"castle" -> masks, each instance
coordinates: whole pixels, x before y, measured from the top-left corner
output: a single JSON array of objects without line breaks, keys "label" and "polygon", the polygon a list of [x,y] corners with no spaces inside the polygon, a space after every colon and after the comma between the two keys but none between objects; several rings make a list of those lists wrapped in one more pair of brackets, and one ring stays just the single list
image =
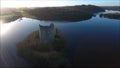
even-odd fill
[{"label": "castle", "polygon": [[55,33],[53,32],[55,32],[54,25],[52,22],[49,26],[45,26],[39,25],[39,30],[40,42],[53,42],[54,40]]}]

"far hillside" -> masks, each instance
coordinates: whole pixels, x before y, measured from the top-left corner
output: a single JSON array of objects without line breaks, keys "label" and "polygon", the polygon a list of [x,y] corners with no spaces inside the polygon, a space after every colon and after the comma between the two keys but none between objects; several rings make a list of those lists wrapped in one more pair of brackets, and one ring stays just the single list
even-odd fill
[{"label": "far hillside", "polygon": [[102,8],[109,10],[113,10],[120,11],[120,6],[102,6]]},{"label": "far hillside", "polygon": [[28,8],[29,9],[24,9],[25,12],[29,13],[29,14],[34,16],[38,19],[43,20],[49,20],[64,21],[78,21],[85,20],[91,18],[94,13],[101,12],[105,10],[100,7],[92,5],[78,5],[76,6],[71,6],[57,7],[52,7],[38,8],[40,7],[30,9]]},{"label": "far hillside", "polygon": [[40,20],[44,20],[57,21],[78,21],[90,19],[93,15],[95,13],[106,11],[102,8],[97,6],[91,5],[75,5],[77,6],[72,6],[56,7],[43,7],[27,8],[5,8],[1,10],[1,12],[0,19],[5,21],[6,22],[14,21],[15,20],[22,17],[27,17],[36,19]]},{"label": "far hillside", "polygon": [[5,22],[10,22],[22,17],[22,15],[20,11],[18,10],[20,9],[14,8],[1,8],[0,16],[0,20],[4,21]]}]

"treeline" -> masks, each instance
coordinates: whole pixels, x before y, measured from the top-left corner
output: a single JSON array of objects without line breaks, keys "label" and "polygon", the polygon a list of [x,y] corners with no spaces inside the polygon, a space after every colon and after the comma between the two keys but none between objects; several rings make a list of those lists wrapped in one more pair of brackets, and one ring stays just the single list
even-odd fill
[{"label": "treeline", "polygon": [[23,9],[24,11],[34,16],[38,19],[43,20],[49,20],[64,21],[78,21],[85,20],[91,18],[93,14],[99,12],[103,11],[105,10],[101,8],[96,6],[90,5],[79,5],[81,6],[77,5],[79,6],[72,6],[58,7],[52,7],[38,8],[40,7],[36,8],[31,8],[33,9],[27,8]]},{"label": "treeline", "polygon": [[102,8],[109,10],[113,10],[120,11],[120,6],[102,6]]},{"label": "treeline", "polygon": [[1,11],[0,19],[1,19],[7,22],[13,21],[24,16],[25,17],[34,18],[40,20],[44,20],[59,21],[80,21],[90,19],[93,15],[95,13],[105,11],[103,8],[97,6],[91,5],[75,5],[77,6],[72,6],[56,7],[44,7],[28,8],[2,8]]},{"label": "treeline", "polygon": [[112,19],[116,19],[120,20],[120,13],[110,13],[106,14],[100,14],[100,17],[111,18]]}]

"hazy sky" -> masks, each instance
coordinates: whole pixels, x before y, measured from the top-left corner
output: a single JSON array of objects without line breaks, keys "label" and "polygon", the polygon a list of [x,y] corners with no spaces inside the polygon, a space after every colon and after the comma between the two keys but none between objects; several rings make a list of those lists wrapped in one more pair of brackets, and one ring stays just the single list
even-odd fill
[{"label": "hazy sky", "polygon": [[99,6],[120,6],[120,0],[1,0],[1,7],[44,7],[59,6],[64,6],[68,5],[66,6],[72,5],[76,5],[87,4],[91,4]]}]

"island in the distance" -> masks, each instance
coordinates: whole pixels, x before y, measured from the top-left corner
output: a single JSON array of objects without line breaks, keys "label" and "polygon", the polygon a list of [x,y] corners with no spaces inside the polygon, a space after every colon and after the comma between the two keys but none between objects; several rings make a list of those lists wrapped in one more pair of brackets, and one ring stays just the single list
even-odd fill
[{"label": "island in the distance", "polygon": [[[91,5],[75,5],[77,6],[72,6],[56,7],[44,7],[28,8],[16,8],[18,9],[14,8],[7,8],[1,9],[1,13],[2,11],[0,18],[1,19],[6,21],[7,22],[15,20],[17,18],[23,17],[27,17],[34,18],[40,20],[44,20],[59,21],[80,21],[90,19],[93,15],[95,13],[106,11],[102,8],[97,6]],[[8,10],[10,11],[7,11]]]},{"label": "island in the distance", "polygon": [[103,17],[112,19],[116,19],[120,20],[120,13],[109,13],[105,14],[100,14],[100,17]]},{"label": "island in the distance", "polygon": [[101,6],[101,8],[108,10],[120,11],[120,6]]},{"label": "island in the distance", "polygon": [[40,30],[38,31],[33,32],[31,35],[29,35],[27,39],[17,44],[17,46],[18,54],[23,58],[28,61],[29,61],[30,64],[32,68],[70,68],[71,66],[71,64],[69,60],[68,59],[68,49],[66,44],[66,40],[64,34],[57,29],[55,29],[53,24],[49,25],[51,26],[41,26],[40,24]]}]

